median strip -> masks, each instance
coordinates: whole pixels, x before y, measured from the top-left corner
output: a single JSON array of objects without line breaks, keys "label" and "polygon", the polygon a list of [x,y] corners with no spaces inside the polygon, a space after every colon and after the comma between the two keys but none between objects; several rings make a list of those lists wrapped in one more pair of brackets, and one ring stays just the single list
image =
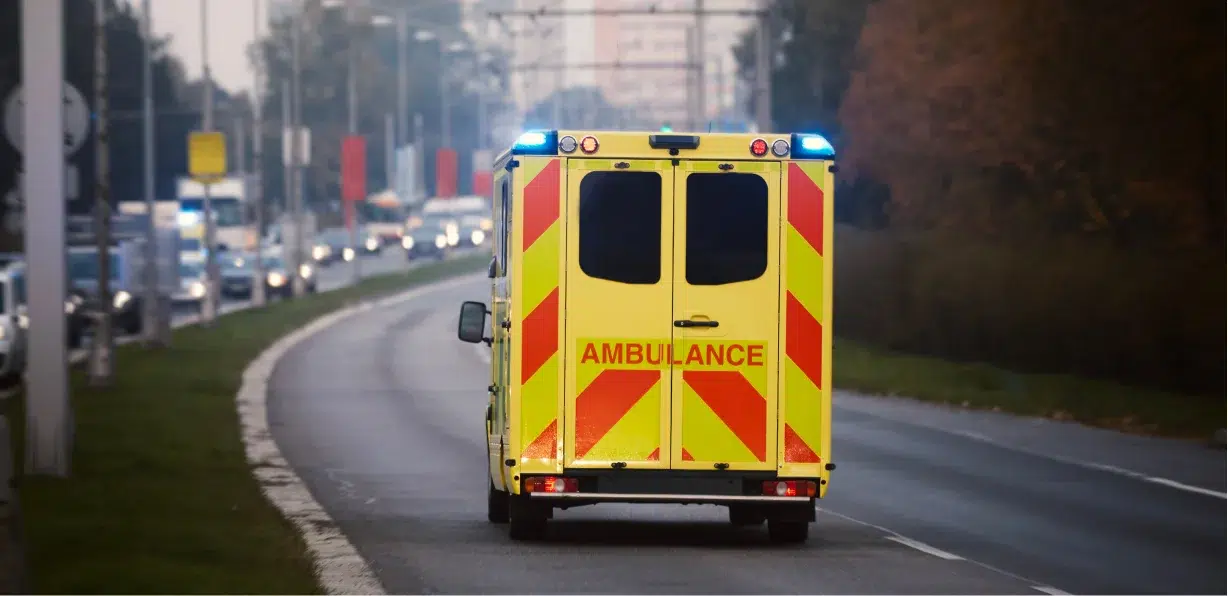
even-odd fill
[{"label": "median strip", "polygon": [[[280,338],[335,310],[457,275],[483,270],[490,257],[477,255],[426,266],[409,272],[373,277],[351,287],[223,316],[210,327],[188,326],[175,331],[172,349],[153,351],[131,344],[117,349],[115,385],[109,389],[90,389],[79,371],[72,377],[76,427],[72,478],[62,480],[40,477],[21,478],[19,483],[30,587],[39,593],[172,593],[186,590],[203,593],[321,593],[315,562],[295,526],[266,499],[247,459],[234,403],[246,366]],[[21,462],[21,398],[3,402],[15,431],[16,461]]]}]

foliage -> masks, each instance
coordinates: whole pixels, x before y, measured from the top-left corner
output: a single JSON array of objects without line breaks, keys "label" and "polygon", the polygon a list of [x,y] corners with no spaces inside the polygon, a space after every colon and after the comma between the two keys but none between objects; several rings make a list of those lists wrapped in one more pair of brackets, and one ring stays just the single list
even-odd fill
[{"label": "foliage", "polygon": [[[109,72],[111,187],[113,200],[143,199],[143,130],[141,117],[143,73],[143,43],[140,33],[139,14],[130,3],[107,0],[113,4],[107,39]],[[186,138],[188,132],[197,126],[199,117],[180,100],[184,78],[182,65],[167,49],[168,39],[154,39],[153,66],[155,107],[158,112],[156,123],[156,197],[174,197],[176,180],[186,169]],[[94,9],[92,0],[65,0],[66,79],[81,92],[89,104],[94,104]],[[20,83],[20,0],[0,0],[0,92],[5,95]],[[92,210],[95,149],[92,136],[80,152],[70,158],[80,174],[80,190],[77,200],[68,204],[70,213],[85,214]],[[6,142],[0,142],[0,197],[14,186],[21,161],[21,155]],[[21,239],[0,231],[0,250],[20,249]],[[5,207],[0,203],[0,216]]]},{"label": "foliage", "polygon": [[[1225,214],[1222,135],[1208,123],[1221,119],[1225,62],[1219,23],[1223,3],[1203,0],[1168,5],[1142,0],[1095,2],[987,0],[774,0],[773,112],[780,130],[819,130],[834,138],[840,156],[835,217],[872,234],[844,226],[837,234],[836,333],[884,347],[960,360],[983,360],[1023,370],[1076,373],[1223,396],[1223,322]],[[755,50],[749,36],[737,50],[742,78],[751,79]]]},{"label": "foliage", "polygon": [[[312,129],[312,163],[306,174],[305,199],[309,204],[330,205],[340,197],[341,138],[348,132],[348,98],[349,50],[355,51],[359,134],[367,138],[368,189],[384,188],[386,179],[385,117],[397,114],[397,48],[395,28],[367,22],[346,23],[344,11],[324,8],[320,0],[304,1],[300,62],[301,66],[302,121]],[[461,172],[466,170],[473,150],[478,146],[478,92],[467,83],[479,73],[489,73],[489,66],[480,65],[472,52],[453,55],[443,51],[455,41],[473,47],[473,42],[461,31],[459,11],[453,2],[420,2],[409,7],[390,1],[377,4],[389,17],[394,9],[407,9],[412,27],[407,55],[409,122],[416,113],[422,115],[426,172],[434,170],[434,150],[442,146],[444,89],[440,85],[447,74],[452,147],[459,152]],[[267,172],[281,172],[282,156],[280,131],[284,121],[282,85],[292,78],[291,21],[286,19],[271,24],[271,34],[254,49],[253,57],[265,66],[267,86],[264,96],[266,165]],[[284,182],[279,176],[265,176],[265,195],[275,199],[284,196]],[[419,41],[412,35],[414,28],[438,33],[435,40]],[[487,58],[497,68],[507,58],[495,55]],[[493,101],[489,105],[496,114],[501,106]],[[469,181],[463,178],[459,181],[463,192]],[[427,176],[428,191],[435,181]],[[410,126],[411,142],[418,143]]]}]

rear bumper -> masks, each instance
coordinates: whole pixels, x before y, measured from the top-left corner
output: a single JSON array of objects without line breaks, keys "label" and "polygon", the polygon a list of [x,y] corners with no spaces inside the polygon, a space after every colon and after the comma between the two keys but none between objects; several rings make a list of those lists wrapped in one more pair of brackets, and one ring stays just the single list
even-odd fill
[{"label": "rear bumper", "polygon": [[768,505],[806,504],[812,501],[812,497],[787,497],[744,495],[694,494],[647,494],[625,493],[529,493],[530,498],[536,501],[564,503],[638,503],[739,505],[743,504]]}]

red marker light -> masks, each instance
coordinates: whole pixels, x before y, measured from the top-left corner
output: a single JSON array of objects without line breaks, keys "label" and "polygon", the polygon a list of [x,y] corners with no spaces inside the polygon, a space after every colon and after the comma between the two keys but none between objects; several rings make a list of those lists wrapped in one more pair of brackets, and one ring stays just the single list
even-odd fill
[{"label": "red marker light", "polygon": [[581,140],[580,147],[581,151],[586,154],[591,154],[597,151],[599,144],[597,139],[592,136],[586,136]]},{"label": "red marker light", "polygon": [[763,139],[759,138],[752,141],[750,148],[752,154],[756,157],[763,157],[768,151],[768,143]]}]

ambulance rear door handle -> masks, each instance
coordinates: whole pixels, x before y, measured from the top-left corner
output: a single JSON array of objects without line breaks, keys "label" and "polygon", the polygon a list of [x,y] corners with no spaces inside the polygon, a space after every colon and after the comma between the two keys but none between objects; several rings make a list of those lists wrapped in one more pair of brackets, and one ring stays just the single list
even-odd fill
[{"label": "ambulance rear door handle", "polygon": [[674,326],[682,328],[701,327],[715,328],[719,326],[718,321],[702,320],[674,320]]}]

